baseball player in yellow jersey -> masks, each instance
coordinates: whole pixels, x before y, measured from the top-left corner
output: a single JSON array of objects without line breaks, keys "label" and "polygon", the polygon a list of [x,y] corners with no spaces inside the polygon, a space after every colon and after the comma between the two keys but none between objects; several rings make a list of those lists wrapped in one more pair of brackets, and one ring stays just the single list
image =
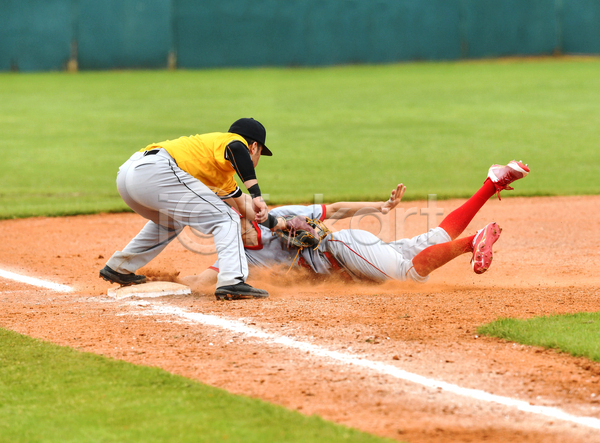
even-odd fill
[{"label": "baseball player in yellow jersey", "polygon": [[[115,252],[100,273],[100,277],[111,282],[126,285],[145,283],[146,277],[134,273],[154,258],[187,226],[213,236],[220,264],[216,293],[217,299],[266,298],[268,293],[245,283],[249,271],[240,232],[240,217],[230,206],[238,208],[242,215],[270,227],[278,223],[274,216],[269,216],[267,206],[262,198],[255,171],[261,155],[272,156],[272,152],[265,146],[266,130],[261,123],[251,118],[242,118],[233,123],[226,133],[211,133],[179,138],[149,145],[135,154],[121,166],[117,175],[117,189],[129,207],[149,221],[122,251]],[[251,196],[242,193],[233,177],[236,172]]]}]

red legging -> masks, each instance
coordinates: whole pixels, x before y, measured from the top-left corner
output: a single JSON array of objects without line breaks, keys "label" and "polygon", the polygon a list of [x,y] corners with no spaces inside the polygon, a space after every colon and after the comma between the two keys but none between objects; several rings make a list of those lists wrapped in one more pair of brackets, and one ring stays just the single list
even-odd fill
[{"label": "red legging", "polygon": [[457,237],[463,232],[474,217],[481,208],[496,192],[494,184],[488,178],[480,189],[466,202],[461,206],[452,212],[438,225],[445,230],[452,239],[450,242],[430,246],[418,254],[413,259],[413,265],[415,270],[420,276],[424,277],[428,275],[434,270],[442,266],[458,256],[468,252],[472,252],[474,235],[457,240]]}]

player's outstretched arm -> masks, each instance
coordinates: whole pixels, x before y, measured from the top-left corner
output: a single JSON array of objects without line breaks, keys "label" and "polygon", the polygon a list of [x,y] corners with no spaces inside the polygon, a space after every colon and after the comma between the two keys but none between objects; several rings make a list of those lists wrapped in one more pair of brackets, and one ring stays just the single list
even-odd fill
[{"label": "player's outstretched arm", "polygon": [[406,188],[403,184],[398,184],[396,189],[392,190],[390,198],[382,205],[381,210],[382,214],[387,214],[399,204],[405,192]]},{"label": "player's outstretched arm", "polygon": [[360,211],[361,214],[378,213],[387,214],[399,204],[405,192],[406,188],[403,184],[398,184],[396,188],[392,190],[390,197],[387,201],[373,202],[339,202],[327,205],[326,206],[326,214],[325,219],[341,219],[351,217]]}]

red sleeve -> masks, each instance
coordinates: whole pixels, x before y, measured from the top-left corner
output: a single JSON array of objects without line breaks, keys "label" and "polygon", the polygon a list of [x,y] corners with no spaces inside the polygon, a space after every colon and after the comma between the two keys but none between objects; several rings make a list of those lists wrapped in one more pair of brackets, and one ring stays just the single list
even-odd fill
[{"label": "red sleeve", "polygon": [[320,220],[320,221],[324,221],[326,216],[326,206],[325,204],[321,204],[322,210],[322,214]]}]

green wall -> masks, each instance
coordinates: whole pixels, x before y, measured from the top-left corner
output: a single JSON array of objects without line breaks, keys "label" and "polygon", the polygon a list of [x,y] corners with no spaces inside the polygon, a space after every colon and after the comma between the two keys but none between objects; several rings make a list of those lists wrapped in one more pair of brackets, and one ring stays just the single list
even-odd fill
[{"label": "green wall", "polygon": [[172,0],[79,0],[75,2],[78,9],[77,27],[74,34],[78,44],[78,61],[80,69],[95,69],[137,67],[160,67],[166,65],[166,57],[172,46]]},{"label": "green wall", "polygon": [[72,6],[70,0],[0,0],[0,70],[50,70],[61,69],[69,58],[72,39]]},{"label": "green wall", "polygon": [[458,11],[448,0],[395,0],[391,1],[373,0],[273,0],[251,1],[229,0],[204,0],[200,9],[195,0],[179,0],[175,22],[178,65],[182,67],[220,66],[285,65],[323,65],[353,63],[372,63],[419,59],[452,59],[460,56]]},{"label": "green wall", "polygon": [[473,58],[519,55],[529,55],[550,54],[560,49],[557,4],[556,0],[470,0],[462,2],[463,50],[463,56]]},{"label": "green wall", "polygon": [[70,58],[77,60],[79,69],[152,68],[166,67],[176,54],[176,66],[186,68],[237,66],[310,66],[355,63],[379,63],[416,60],[444,60],[521,55],[542,55],[555,53],[600,54],[600,0],[201,0],[0,0],[0,70],[56,70],[65,68]]},{"label": "green wall", "polygon": [[562,0],[563,5],[560,11],[562,30],[562,50],[567,53],[600,54],[600,0]]}]

